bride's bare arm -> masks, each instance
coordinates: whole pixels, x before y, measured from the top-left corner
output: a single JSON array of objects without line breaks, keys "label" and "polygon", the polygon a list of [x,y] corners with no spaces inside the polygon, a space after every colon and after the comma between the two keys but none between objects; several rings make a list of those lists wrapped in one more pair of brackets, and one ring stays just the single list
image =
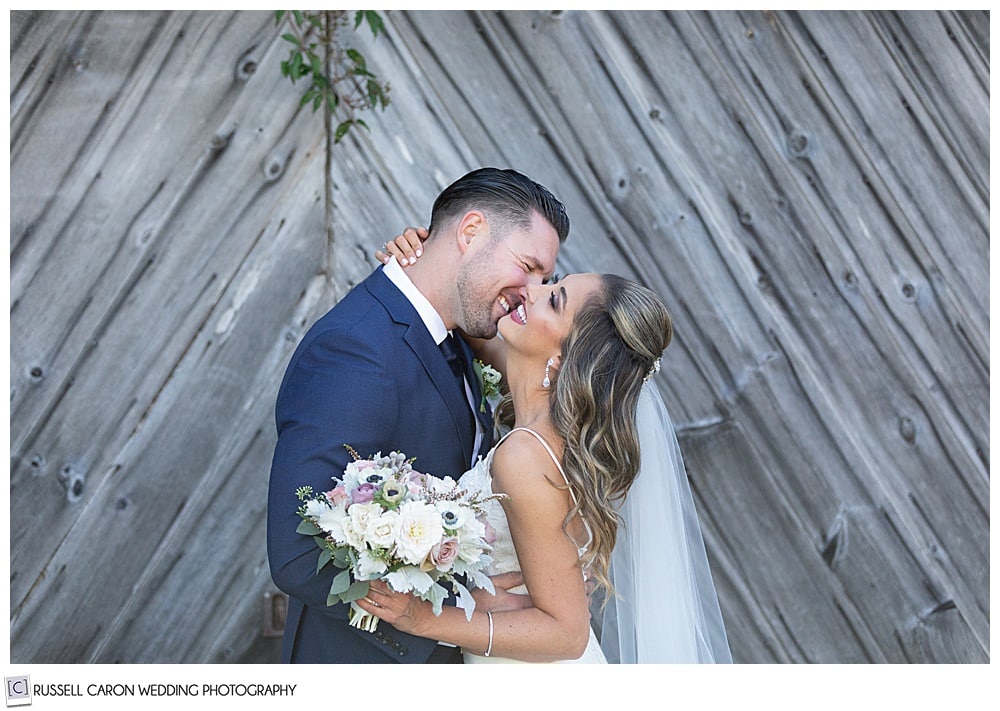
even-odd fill
[{"label": "bride's bare arm", "polygon": [[[511,532],[524,578],[535,607],[492,613],[493,631],[491,655],[537,662],[579,658],[585,650],[589,636],[589,605],[576,547],[563,531],[562,524],[571,504],[569,493],[562,485],[562,477],[541,445],[528,433],[516,432],[495,452],[493,464],[494,490],[508,493],[511,497],[504,504]],[[478,608],[469,622],[463,610],[445,608],[440,616],[435,616],[430,605],[413,596],[388,592],[384,583],[374,583],[369,595],[381,608],[362,600],[359,605],[403,631],[458,645],[471,652],[482,654],[489,644],[489,617]]]}]

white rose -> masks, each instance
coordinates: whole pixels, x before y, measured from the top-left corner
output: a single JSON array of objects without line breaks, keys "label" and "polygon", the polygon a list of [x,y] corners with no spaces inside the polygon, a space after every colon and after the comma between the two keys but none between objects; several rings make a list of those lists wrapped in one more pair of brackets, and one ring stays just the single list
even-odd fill
[{"label": "white rose", "polygon": [[464,541],[471,539],[475,541],[485,540],[487,533],[485,525],[482,521],[477,518],[473,512],[469,511],[469,515],[463,519],[463,524],[461,529],[458,533],[460,539]]},{"label": "white rose", "polygon": [[352,504],[347,511],[351,518],[353,526],[362,532],[366,531],[370,522],[378,518],[382,512],[381,504],[372,502]]},{"label": "white rose", "polygon": [[469,540],[459,542],[458,558],[470,565],[474,565],[478,563],[483,553],[482,547],[475,541]]},{"label": "white rose", "polygon": [[444,532],[440,516],[437,509],[420,501],[405,502],[399,509],[400,525],[397,541],[397,554],[410,564],[418,565],[424,561],[432,548],[441,538]]},{"label": "white rose", "polygon": [[355,525],[353,521],[349,516],[345,516],[341,521],[343,540],[334,539],[341,543],[345,543],[356,550],[361,551],[366,549],[364,537],[364,529],[358,529]]},{"label": "white rose", "polygon": [[358,550],[365,550],[365,537],[369,523],[381,514],[381,508],[379,504],[369,502],[365,503],[352,504],[347,510],[348,518],[342,523],[347,541],[351,546]]},{"label": "white rose", "polygon": [[372,519],[369,523],[365,532],[365,539],[368,544],[374,547],[383,548],[387,549],[392,547],[395,542],[400,523],[400,517],[398,513],[394,511],[386,511],[376,518]]}]

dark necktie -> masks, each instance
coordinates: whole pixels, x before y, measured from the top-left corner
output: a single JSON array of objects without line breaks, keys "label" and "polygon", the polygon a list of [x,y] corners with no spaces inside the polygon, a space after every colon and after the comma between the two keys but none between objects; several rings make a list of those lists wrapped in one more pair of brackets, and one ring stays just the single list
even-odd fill
[{"label": "dark necktie", "polygon": [[453,336],[449,334],[440,345],[440,347],[458,383],[463,394],[465,393],[465,370],[464,359],[460,350]]},{"label": "dark necktie", "polygon": [[[461,351],[453,336],[449,334],[440,345],[441,350],[449,364],[456,379],[463,401],[467,403],[468,401],[466,393],[465,376],[465,360]],[[471,420],[472,415],[471,407],[466,407]]]}]

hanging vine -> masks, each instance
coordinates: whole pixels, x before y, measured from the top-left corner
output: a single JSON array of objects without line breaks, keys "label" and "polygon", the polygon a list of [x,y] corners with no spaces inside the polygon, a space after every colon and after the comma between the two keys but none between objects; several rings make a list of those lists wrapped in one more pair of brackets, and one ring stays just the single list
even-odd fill
[{"label": "hanging vine", "polygon": [[[282,74],[295,82],[306,79],[310,85],[301,98],[301,105],[311,104],[314,112],[323,107],[332,113],[342,116],[332,135],[333,142],[338,143],[354,125],[369,129],[364,121],[356,116],[358,112],[378,108],[384,110],[389,103],[389,84],[381,82],[377,76],[369,70],[365,57],[355,49],[345,46],[342,40],[342,30],[351,24],[350,11],[338,10],[310,11],[295,10],[289,11],[275,11],[276,23],[281,24],[284,20],[286,31],[280,36],[291,45],[288,58],[280,63]],[[375,37],[385,33],[385,25],[379,13],[371,10],[359,10],[354,13],[353,30],[357,29],[366,22]]]},{"label": "hanging vine", "polygon": [[[332,150],[357,125],[369,131],[368,125],[357,115],[365,110],[384,109],[389,105],[390,86],[371,72],[362,53],[344,43],[344,35],[352,23],[350,11],[338,10],[306,11],[302,10],[277,10],[274,21],[281,27],[283,40],[290,44],[288,57],[280,63],[281,72],[295,84],[303,80],[308,85],[300,100],[300,106],[311,105],[314,113],[322,109],[326,142],[325,189],[325,215],[327,246],[323,267],[328,286],[333,287],[335,270],[333,215]],[[353,31],[357,30],[366,23],[375,37],[386,32],[380,13],[369,10],[358,10],[353,13]]]}]

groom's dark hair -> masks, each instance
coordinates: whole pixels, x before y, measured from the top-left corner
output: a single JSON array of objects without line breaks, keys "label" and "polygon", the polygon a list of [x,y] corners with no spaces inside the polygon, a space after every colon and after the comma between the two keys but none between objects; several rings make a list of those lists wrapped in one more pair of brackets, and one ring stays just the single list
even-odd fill
[{"label": "groom's dark hair", "polygon": [[499,232],[503,226],[514,226],[526,228],[530,225],[532,213],[537,212],[553,226],[561,243],[565,241],[569,231],[569,220],[564,206],[549,190],[515,170],[486,167],[469,172],[444,189],[438,196],[432,208],[429,232],[433,235],[435,228],[472,210],[480,210],[498,222],[494,227]]}]

